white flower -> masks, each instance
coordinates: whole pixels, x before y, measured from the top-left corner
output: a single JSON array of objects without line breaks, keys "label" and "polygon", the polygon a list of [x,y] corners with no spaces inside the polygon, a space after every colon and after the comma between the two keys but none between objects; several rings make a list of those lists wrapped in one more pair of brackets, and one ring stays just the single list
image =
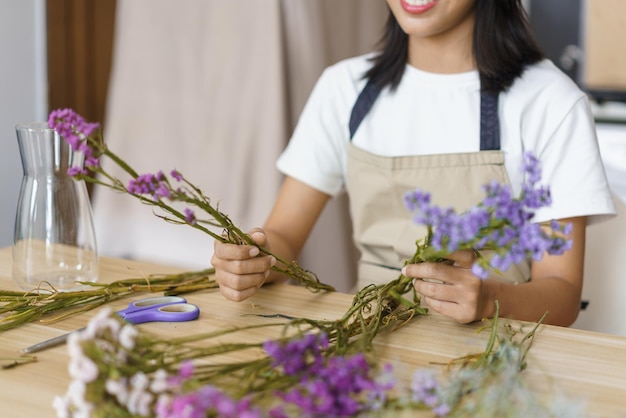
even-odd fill
[{"label": "white flower", "polygon": [[170,386],[167,381],[169,376],[167,372],[163,369],[159,369],[154,373],[152,382],[150,385],[150,389],[153,393],[158,394],[166,391]]},{"label": "white flower", "polygon": [[128,389],[127,380],[123,378],[119,383],[119,387],[108,387],[110,381],[113,382],[110,378],[106,383],[106,388],[108,392],[110,388],[111,390],[117,390],[117,393],[109,392],[116,397],[117,401],[122,405],[126,405],[130,397],[130,393]]},{"label": "white flower", "polygon": [[67,394],[69,402],[71,406],[75,407],[75,410],[72,411],[72,417],[89,417],[93,408],[93,405],[86,401],[85,397],[86,391],[86,385],[83,381],[77,380],[73,380],[69,385]]},{"label": "white flower", "polygon": [[82,332],[73,332],[68,335],[67,341],[67,348],[70,358],[75,358],[83,356],[83,352],[81,344],[82,338]]},{"label": "white flower", "polygon": [[130,383],[131,391],[126,403],[129,412],[143,416],[146,416],[150,414],[150,405],[153,399],[153,395],[147,391],[150,381],[146,374],[140,371],[131,377]]},{"label": "white flower", "polygon": [[155,405],[155,412],[158,418],[169,418],[170,414],[169,413],[170,407],[173,397],[169,394],[160,394]]},{"label": "white flower", "polygon": [[117,396],[127,391],[127,384],[126,379],[114,379],[108,378],[105,383],[105,388],[106,392],[113,396]]},{"label": "white flower", "polygon": [[125,324],[122,328],[119,334],[119,341],[122,347],[128,350],[132,350],[135,345],[135,339],[138,334],[138,332],[136,328],[130,324]]},{"label": "white flower", "polygon": [[113,312],[112,308],[106,307],[99,310],[97,314],[88,323],[84,331],[81,332],[83,339],[93,339],[102,334],[97,331],[104,330],[107,326],[108,322],[112,320],[110,317]]},{"label": "white flower", "polygon": [[55,410],[57,418],[70,418],[69,410],[70,406],[70,399],[66,396],[56,396],[53,401],[52,405]]},{"label": "white flower", "polygon": [[133,391],[130,396],[128,400],[127,406],[130,413],[135,414],[142,416],[148,416],[151,414],[151,410],[150,406],[154,397],[151,393],[144,391]]},{"label": "white flower", "polygon": [[131,385],[133,388],[133,390],[142,390],[142,391],[148,388],[149,384],[149,379],[146,374],[140,371],[131,377],[131,382],[130,380]]},{"label": "white flower", "polygon": [[69,364],[68,369],[70,376],[83,382],[88,383],[96,380],[99,374],[99,370],[96,364],[90,359],[84,356],[80,356],[82,357],[72,358]]}]

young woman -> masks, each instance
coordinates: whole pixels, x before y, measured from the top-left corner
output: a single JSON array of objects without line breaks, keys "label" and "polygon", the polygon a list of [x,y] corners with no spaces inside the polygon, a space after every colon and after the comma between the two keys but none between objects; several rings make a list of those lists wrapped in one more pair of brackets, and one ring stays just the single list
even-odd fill
[{"label": "young woman", "polygon": [[[580,309],[586,223],[614,211],[596,141],[593,120],[585,94],[549,61],[544,59],[532,36],[520,0],[387,0],[390,15],[380,52],[343,61],[328,68],[316,84],[288,146],[277,165],[286,176],[274,208],[263,228],[250,231],[254,241],[287,259],[296,259],[328,199],[345,190],[349,194],[355,242],[361,252],[358,286],[395,279],[397,267],[415,251],[415,242],[425,232],[413,224],[401,198],[406,191],[418,188],[430,192],[435,203],[463,210],[483,199],[482,185],[494,180],[510,183],[514,193],[519,193],[523,179],[521,169],[523,152],[532,151],[541,161],[544,182],[551,187],[553,205],[536,212],[536,222],[554,219],[572,223],[573,248],[561,256],[546,256],[540,261],[522,263],[505,274],[482,280],[471,274],[474,252],[457,252],[449,257],[454,264],[423,263],[405,266],[403,274],[416,278],[414,286],[428,307],[465,324],[492,315],[498,299],[502,316],[524,320],[537,320],[548,310],[547,323],[571,325]],[[257,248],[216,243],[212,260],[222,295],[237,302],[252,296],[264,282],[278,279],[269,274],[274,259],[260,255]]]}]

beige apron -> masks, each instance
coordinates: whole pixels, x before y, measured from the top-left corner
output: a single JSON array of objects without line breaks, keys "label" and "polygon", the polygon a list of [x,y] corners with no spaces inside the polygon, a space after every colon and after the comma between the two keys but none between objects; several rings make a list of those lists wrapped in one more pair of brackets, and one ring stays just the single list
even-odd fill
[{"label": "beige apron", "polygon": [[[358,272],[357,290],[371,283],[381,284],[397,278],[401,265],[415,252],[416,241],[425,237],[426,227],[413,223],[412,215],[404,205],[403,197],[406,192],[417,188],[430,193],[432,203],[444,207],[450,206],[461,212],[481,201],[485,196],[482,186],[494,180],[509,185],[508,175],[504,166],[504,154],[500,151],[485,151],[470,153],[393,157],[378,156],[363,150],[350,143],[348,153],[348,163],[346,187],[350,198],[350,209],[353,223],[355,244],[361,253]],[[517,283],[530,280],[530,263],[526,262],[511,268],[502,274],[491,272],[490,278]]]}]

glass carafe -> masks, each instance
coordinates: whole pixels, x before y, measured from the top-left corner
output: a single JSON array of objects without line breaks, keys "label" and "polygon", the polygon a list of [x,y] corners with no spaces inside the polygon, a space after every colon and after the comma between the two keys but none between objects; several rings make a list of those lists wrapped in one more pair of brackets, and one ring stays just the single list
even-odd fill
[{"label": "glass carafe", "polygon": [[32,123],[16,126],[17,138],[23,169],[23,175],[16,214],[13,251],[13,278],[22,289],[29,290],[43,289],[72,290],[82,287],[76,282],[95,282],[98,276],[98,259],[91,206],[84,181],[77,181],[66,173],[69,167],[82,167],[84,157],[82,153],[73,151],[66,141],[44,123]]}]

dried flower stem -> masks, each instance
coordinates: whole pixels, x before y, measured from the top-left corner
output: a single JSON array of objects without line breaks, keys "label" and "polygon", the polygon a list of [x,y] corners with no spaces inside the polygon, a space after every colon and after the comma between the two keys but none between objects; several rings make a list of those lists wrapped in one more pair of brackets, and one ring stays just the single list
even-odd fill
[{"label": "dried flower stem", "polygon": [[[199,271],[167,275],[151,275],[141,278],[122,279],[108,284],[87,282],[82,282],[82,284],[93,289],[70,291],[58,291],[53,288],[48,289],[40,288],[30,292],[20,292],[0,290],[0,315],[9,314],[0,319],[0,332],[15,328],[26,323],[39,319],[43,322],[50,323],[61,320],[78,313],[87,311],[101,306],[105,303],[143,293],[163,292],[167,295],[182,294],[205,289],[214,289],[219,287],[212,277],[215,269],[207,269]],[[41,319],[45,315],[51,316],[53,313],[57,315]]]},{"label": "dried flower stem", "polygon": [[[322,283],[314,273],[298,266],[295,261],[290,262],[258,245],[245,233],[234,224],[228,216],[212,205],[209,198],[205,196],[201,189],[189,181],[181,174],[177,173],[185,188],[174,188],[168,179],[164,177],[159,177],[159,184],[168,188],[168,197],[164,198],[133,192],[120,180],[112,176],[98,165],[90,167],[92,173],[86,174],[78,174],[76,179],[83,179],[88,182],[106,187],[116,191],[128,194],[138,199],[141,203],[158,208],[166,214],[155,214],[167,221],[179,224],[187,224],[207,234],[218,241],[229,243],[253,245],[258,247],[262,254],[273,256],[277,261],[272,269],[294,280],[299,284],[314,292],[321,291],[334,291],[332,286]],[[141,176],[124,161],[114,153],[110,151],[97,132],[99,136],[90,136],[85,139],[96,155],[107,157],[116,164],[134,180],[138,180]],[[210,217],[207,219],[194,219],[190,221],[189,216],[165,202],[168,200],[180,202],[199,209]],[[224,233],[220,234],[213,231],[205,225],[222,229]]]}]

